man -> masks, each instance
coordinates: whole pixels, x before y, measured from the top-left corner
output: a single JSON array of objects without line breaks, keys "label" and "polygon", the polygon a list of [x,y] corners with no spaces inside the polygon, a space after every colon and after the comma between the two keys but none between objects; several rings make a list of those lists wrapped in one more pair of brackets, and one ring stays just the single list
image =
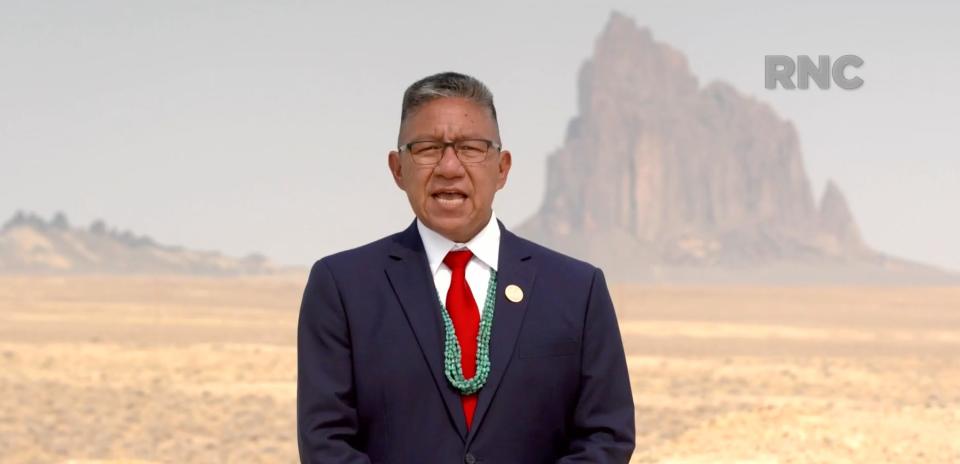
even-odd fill
[{"label": "man", "polygon": [[495,216],[492,207],[494,194],[506,184],[512,153],[502,149],[492,94],[479,80],[458,73],[440,73],[413,83],[404,94],[397,150],[388,153],[388,166],[398,187],[405,191],[416,218],[405,230],[360,247],[328,256],[314,263],[303,295],[298,330],[298,442],[302,463],[462,463],[513,464],[560,463],[628,463],[635,445],[634,408],[623,346],[607,285],[601,270],[511,234]]}]

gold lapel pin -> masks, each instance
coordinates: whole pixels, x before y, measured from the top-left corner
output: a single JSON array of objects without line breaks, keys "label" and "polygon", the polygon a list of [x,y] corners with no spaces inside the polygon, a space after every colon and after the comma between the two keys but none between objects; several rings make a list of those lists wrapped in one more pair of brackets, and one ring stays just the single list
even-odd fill
[{"label": "gold lapel pin", "polygon": [[516,303],[520,302],[523,298],[523,293],[522,289],[518,286],[514,284],[509,284],[505,289],[505,296],[512,302]]}]

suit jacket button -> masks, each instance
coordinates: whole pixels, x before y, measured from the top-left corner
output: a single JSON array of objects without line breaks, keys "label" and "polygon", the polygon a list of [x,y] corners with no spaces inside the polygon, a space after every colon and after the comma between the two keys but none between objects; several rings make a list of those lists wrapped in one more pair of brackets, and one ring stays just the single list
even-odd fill
[{"label": "suit jacket button", "polygon": [[467,464],[475,464],[476,462],[476,457],[471,453],[467,453],[464,458],[464,463]]}]

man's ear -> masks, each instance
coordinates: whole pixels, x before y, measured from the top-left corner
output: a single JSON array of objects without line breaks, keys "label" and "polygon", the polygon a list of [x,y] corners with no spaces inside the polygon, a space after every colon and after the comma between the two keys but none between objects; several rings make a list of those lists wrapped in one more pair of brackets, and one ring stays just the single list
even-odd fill
[{"label": "man's ear", "polygon": [[389,152],[388,157],[388,167],[395,182],[398,187],[402,190],[404,189],[402,179],[402,169],[400,157],[400,153],[394,150]]},{"label": "man's ear", "polygon": [[497,190],[501,189],[505,186],[510,169],[512,165],[512,156],[509,150],[504,150],[500,152],[498,164],[498,175]]}]

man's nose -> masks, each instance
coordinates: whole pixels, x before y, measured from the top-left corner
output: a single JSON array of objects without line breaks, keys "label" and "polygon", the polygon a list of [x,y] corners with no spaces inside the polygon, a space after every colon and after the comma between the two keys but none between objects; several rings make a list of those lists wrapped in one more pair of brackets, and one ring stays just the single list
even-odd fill
[{"label": "man's nose", "polygon": [[462,163],[459,159],[455,149],[453,145],[448,145],[442,150],[441,157],[435,170],[439,174],[446,176],[455,176],[462,175],[465,170]]}]

